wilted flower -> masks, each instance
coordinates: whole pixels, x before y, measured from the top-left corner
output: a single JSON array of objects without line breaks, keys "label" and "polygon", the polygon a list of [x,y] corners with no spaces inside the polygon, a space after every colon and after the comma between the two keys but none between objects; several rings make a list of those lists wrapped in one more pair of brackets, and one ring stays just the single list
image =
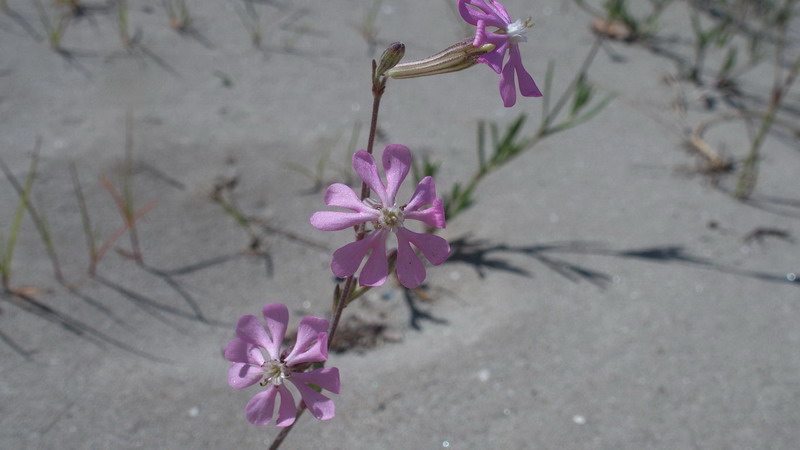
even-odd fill
[{"label": "wilted flower", "polygon": [[267,389],[252,397],[245,409],[247,419],[254,425],[267,425],[273,417],[277,395],[281,396],[276,427],[287,427],[295,421],[297,405],[285,382],[290,381],[299,392],[303,402],[316,419],[327,420],[335,416],[335,406],[333,401],[308,384],[339,394],[340,386],[338,368],[320,368],[305,372],[312,364],[326,361],[328,357],[327,336],[328,320],[309,316],[302,318],[298,326],[296,343],[281,353],[281,346],[288,326],[289,314],[286,305],[280,303],[266,304],[262,311],[266,324],[266,330],[257,317],[250,315],[242,316],[237,323],[236,332],[238,338],[231,340],[224,352],[225,358],[232,363],[229,369],[228,382],[232,388],[241,389],[258,383]]},{"label": "wilted flower", "polygon": [[374,286],[383,284],[388,276],[388,263],[386,243],[389,234],[395,234],[397,239],[397,277],[401,284],[408,288],[415,288],[424,281],[426,274],[425,267],[409,244],[414,244],[434,266],[443,263],[449,255],[450,247],[446,240],[436,235],[413,232],[404,226],[405,219],[418,220],[427,225],[438,228],[445,228],[445,219],[442,199],[436,197],[434,179],[428,176],[420,181],[410,201],[399,206],[396,201],[396,195],[411,166],[411,154],[408,148],[394,143],[384,149],[382,160],[387,183],[382,182],[374,157],[363,149],[353,155],[353,168],[370,189],[377,194],[380,200],[366,199],[362,202],[358,195],[348,186],[338,183],[331,185],[325,193],[326,205],[345,208],[354,212],[322,211],[313,214],[310,220],[313,226],[324,231],[342,230],[365,223],[372,223],[372,228],[364,238],[343,246],[334,252],[331,265],[332,271],[337,277],[345,278],[355,274],[367,253],[371,251],[359,278],[360,285]]},{"label": "wilted flower", "polygon": [[397,79],[401,79],[442,74],[464,70],[477,64],[481,55],[494,50],[495,46],[491,44],[486,44],[478,47],[474,46],[472,38],[457,43],[427,58],[398,64],[386,72],[387,76]]},{"label": "wilted flower", "polygon": [[[458,10],[464,20],[477,27],[476,34],[472,44],[476,47],[481,47],[487,44],[493,44],[495,49],[479,57],[478,61],[489,66],[497,73],[501,75],[499,85],[501,97],[506,107],[514,106],[516,100],[515,72],[519,83],[521,95],[529,97],[538,97],[542,95],[533,79],[523,66],[518,46],[518,42],[527,42],[526,29],[532,26],[530,19],[524,21],[518,20],[512,22],[506,10],[502,4],[493,0],[458,0]],[[502,65],[507,51],[509,59]],[[486,27],[494,27],[495,31],[488,31]]]}]

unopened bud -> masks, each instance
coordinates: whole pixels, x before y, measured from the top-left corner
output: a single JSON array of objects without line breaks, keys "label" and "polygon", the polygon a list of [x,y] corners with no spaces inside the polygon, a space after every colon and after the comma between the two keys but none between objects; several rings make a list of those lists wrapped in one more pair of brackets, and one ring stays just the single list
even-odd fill
[{"label": "unopened bud", "polygon": [[401,42],[394,42],[384,51],[380,58],[376,73],[376,77],[382,76],[389,70],[396,66],[403,57],[405,52],[405,45]]},{"label": "unopened bud", "polygon": [[463,70],[477,64],[477,59],[484,54],[490,52],[495,49],[495,45],[491,44],[485,44],[479,47],[473,46],[471,38],[455,44],[436,54],[424,59],[395,65],[394,67],[386,72],[387,76],[398,79],[434,75],[441,74]]}]

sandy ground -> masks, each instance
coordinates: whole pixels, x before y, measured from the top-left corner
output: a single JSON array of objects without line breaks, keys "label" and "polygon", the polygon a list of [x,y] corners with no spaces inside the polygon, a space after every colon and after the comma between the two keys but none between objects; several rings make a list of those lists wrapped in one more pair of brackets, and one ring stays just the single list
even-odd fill
[{"label": "sandy ground", "polygon": [[[159,1],[129,1],[131,29],[139,28],[145,52],[125,53],[118,40],[113,11],[92,10],[69,26],[63,44],[72,58],[55,53],[28,31],[43,31],[30,3],[8,0],[18,17],[0,16],[0,155],[17,177],[24,178],[37,135],[42,137],[40,171],[32,196],[47,217],[70,289],[57,283],[35,228],[26,217],[14,262],[13,287],[31,286],[36,305],[5,297],[0,304],[0,448],[263,448],[277,430],[249,425],[242,409],[256,388],[235,392],[226,385],[227,362],[220,356],[240,315],[258,312],[265,302],[287,302],[296,322],[302,314],[326,315],[331,294],[330,251],[348,241],[348,233],[318,233],[307,218],[324,204],[312,181],[289,168],[295,163],[312,169],[322,154],[331,156],[324,182],[341,181],[349,158],[347,144],[355,123],[362,123],[358,146],[365,144],[369,109],[369,47],[356,30],[371,2],[350,0],[302,1],[259,5],[265,30],[263,51],[252,48],[231,2],[190,0],[195,32],[182,36],[169,28]],[[590,74],[603,91],[619,97],[591,122],[546,140],[480,186],[477,206],[448,224],[443,236],[470,242],[459,258],[428,271],[431,302],[415,302],[416,316],[399,289],[389,286],[373,291],[345,316],[384,327],[376,349],[332,355],[328,364],[339,367],[343,379],[334,420],[322,423],[304,415],[286,442],[285,448],[793,449],[800,438],[800,285],[786,278],[800,271],[797,139],[772,135],[767,139],[754,203],[740,203],[711,185],[706,177],[682,170],[696,161],[681,148],[683,126],[672,106],[678,88],[663,83],[663,76],[675,72],[674,61],[641,48],[612,42],[600,52]],[[541,101],[521,98],[515,108],[504,109],[496,90],[496,75],[484,66],[447,76],[390,82],[381,113],[382,145],[396,141],[445,162],[437,182],[441,193],[474,170],[475,126],[479,119],[509,123],[522,111],[538,122]],[[508,10],[537,21],[522,50],[526,66],[542,84],[548,59],[556,62],[555,93],[564,89],[593,42],[588,15],[567,1],[507,1]],[[99,177],[122,183],[127,110],[133,115],[133,192],[137,206],[157,203],[138,223],[146,268],[126,257],[127,235],[102,261],[96,278],[87,276],[88,256],[68,163],[75,161],[98,234],[108,236],[122,221]],[[378,49],[397,39],[406,42],[408,58],[427,56],[465,36],[447,1],[386,1],[378,12]],[[248,234],[208,196],[217,181],[236,177],[235,196],[243,211],[267,224],[260,254],[247,253]],[[664,17],[671,51],[688,58],[685,5]],[[740,125],[710,131],[708,141],[741,158],[747,135]],[[18,198],[4,179],[0,196],[0,223],[7,231]],[[765,92],[772,80],[768,65],[743,79],[746,92]],[[712,116],[688,85],[688,124]],[[773,237],[745,242],[747,234],[758,228],[785,230],[795,241]]]}]

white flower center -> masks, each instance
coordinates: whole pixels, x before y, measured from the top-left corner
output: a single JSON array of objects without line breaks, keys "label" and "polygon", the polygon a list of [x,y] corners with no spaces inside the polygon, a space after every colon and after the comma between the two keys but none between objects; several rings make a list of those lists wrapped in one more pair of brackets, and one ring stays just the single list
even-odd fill
[{"label": "white flower center", "polygon": [[371,198],[368,198],[362,201],[365,205],[378,211],[378,217],[373,223],[376,229],[386,228],[393,232],[397,232],[397,228],[401,227],[404,221],[404,215],[403,211],[406,205],[400,206],[393,205],[388,207],[384,206],[378,201]]},{"label": "white flower center", "polygon": [[519,19],[514,22],[508,25],[505,30],[512,44],[516,44],[520,42],[527,42],[527,37],[526,32],[527,28],[531,27],[530,19],[523,21]]},{"label": "white flower center", "polygon": [[265,386],[269,384],[276,386],[280,386],[291,375],[284,362],[273,360],[269,360],[262,365],[264,376],[265,374],[265,379],[261,381],[260,385]]},{"label": "white flower center", "polygon": [[404,215],[402,209],[396,206],[389,207],[382,207],[380,210],[380,216],[378,220],[378,227],[386,227],[393,231],[398,227],[402,226],[404,219]]}]

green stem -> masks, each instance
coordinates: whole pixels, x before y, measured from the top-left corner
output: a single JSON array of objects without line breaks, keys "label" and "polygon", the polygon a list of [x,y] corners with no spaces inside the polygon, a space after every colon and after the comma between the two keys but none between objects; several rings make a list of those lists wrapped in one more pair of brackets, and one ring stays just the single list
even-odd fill
[{"label": "green stem", "polygon": [[2,264],[0,265],[1,279],[2,285],[7,291],[10,290],[10,284],[11,266],[17,237],[26,208],[26,206],[35,176],[38,160],[38,155],[41,145],[41,141],[37,139],[36,144],[23,190],[20,194],[20,199],[16,209],[14,219],[10,228],[7,242],[5,246]]},{"label": "green stem", "polygon": [[76,166],[74,162],[70,162],[70,167],[74,191],[78,202],[81,218],[90,258],[89,270],[89,274],[94,275],[96,271],[97,257],[97,242],[92,229],[91,221],[85,197],[82,190]]},{"label": "green stem", "polygon": [[[40,235],[52,264],[54,276],[58,282],[63,284],[64,280],[50,230],[46,219],[44,215],[38,212],[30,198],[30,194],[28,194],[25,202],[25,206],[33,223]],[[19,196],[23,199],[23,194],[25,190],[4,162],[0,161],[0,168]],[[38,150],[33,157],[38,159]],[[41,145],[37,142],[37,148]]]},{"label": "green stem", "polygon": [[576,88],[581,79],[587,72],[602,44],[604,37],[597,37],[594,42],[589,52],[583,62],[578,73],[564,92],[559,99],[553,109],[549,111],[546,117],[543,121],[537,134],[537,138],[549,134],[550,125],[557,117]]}]

